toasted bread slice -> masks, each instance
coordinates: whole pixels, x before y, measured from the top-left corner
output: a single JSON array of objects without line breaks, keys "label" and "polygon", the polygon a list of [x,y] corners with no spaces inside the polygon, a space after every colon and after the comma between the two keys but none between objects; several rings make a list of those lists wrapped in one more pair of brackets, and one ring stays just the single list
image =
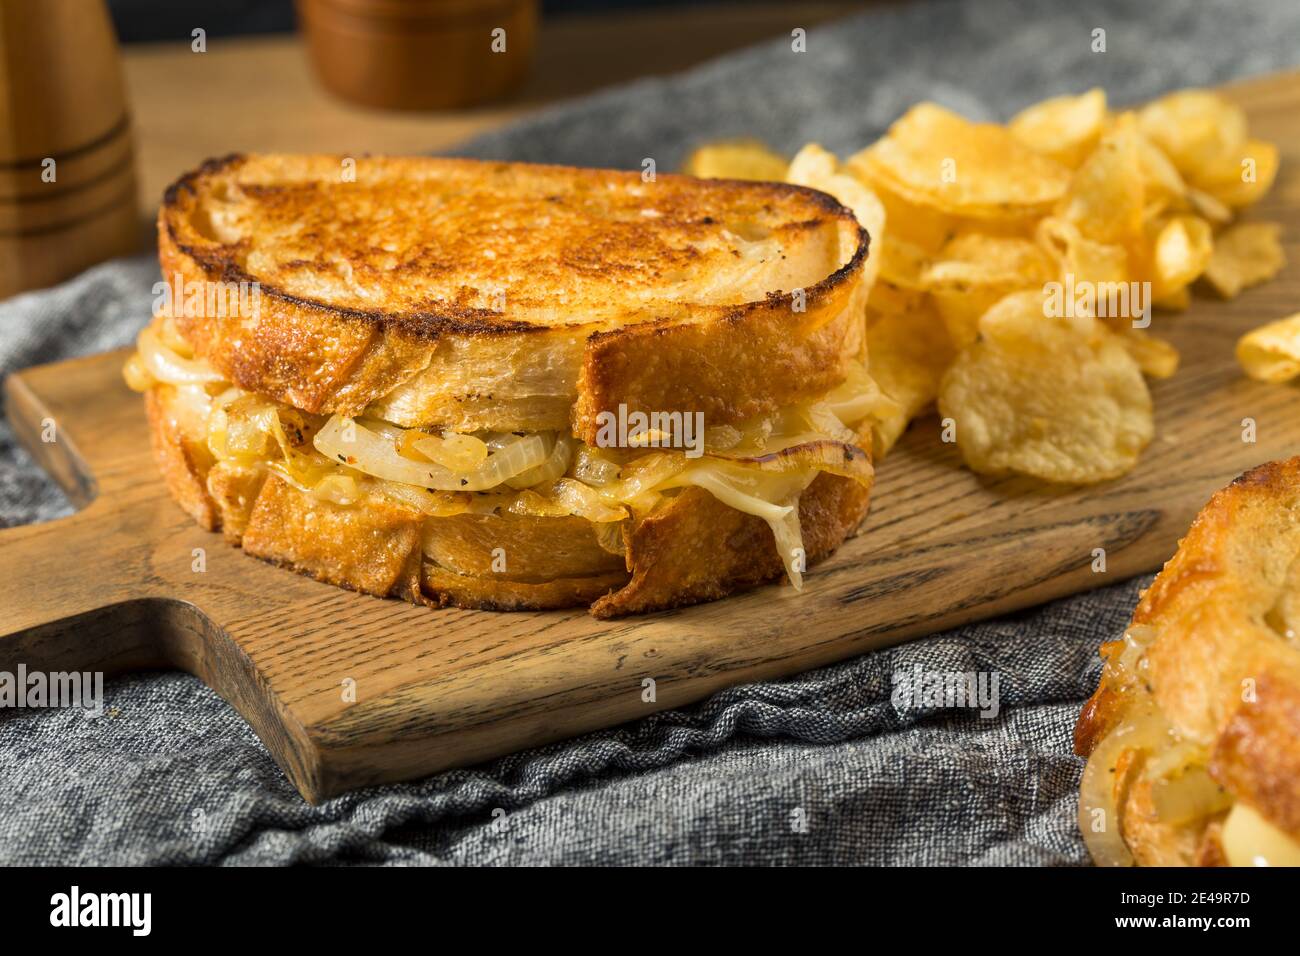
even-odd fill
[{"label": "toasted bread slice", "polygon": [[1300,855],[1300,458],[1257,466],[1214,495],[1138,606],[1124,639],[1102,647],[1107,662],[1099,688],[1084,708],[1075,730],[1076,751],[1092,757],[1085,779],[1085,798],[1108,812],[1085,822],[1085,832],[1119,835],[1136,861],[1150,866],[1224,862],[1240,864],[1262,856],[1275,865]]},{"label": "toasted bread slice", "polygon": [[[361,507],[339,507],[309,495],[263,469],[244,469],[199,453],[205,438],[173,386],[159,383],[145,394],[154,454],[170,491],[186,511],[208,530],[219,530],[248,553],[330,583],[375,595],[434,605],[495,610],[531,610],[588,605],[597,617],[614,617],[697,603],[780,578],[785,573],[769,527],[761,519],[729,508],[700,488],[690,488],[624,532],[624,554],[612,553],[600,543],[593,524],[583,518],[501,514],[430,517],[392,502],[374,500]],[[800,496],[799,511],[808,563],[815,563],[838,547],[866,515],[870,486],[852,479],[822,472]],[[509,569],[493,567],[493,549],[509,545]]]},{"label": "toasted bread slice", "polygon": [[371,414],[404,427],[510,430],[566,430],[591,443],[600,411],[703,412],[710,426],[732,424],[824,393],[843,380],[845,359],[863,352],[861,275],[869,239],[849,211],[824,193],[782,184],[698,180],[665,174],[647,182],[637,173],[459,160],[233,155],[204,164],[169,188],[157,222],[164,279],[183,292],[214,282],[258,284],[255,314],[221,314],[205,296],[172,305],[177,328],[198,355],[238,386],[312,413]]}]

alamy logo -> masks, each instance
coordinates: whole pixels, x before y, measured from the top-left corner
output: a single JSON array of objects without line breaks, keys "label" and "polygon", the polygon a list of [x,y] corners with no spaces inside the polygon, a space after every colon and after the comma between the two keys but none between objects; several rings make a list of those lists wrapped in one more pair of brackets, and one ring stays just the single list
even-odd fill
[{"label": "alamy logo", "polygon": [[152,290],[154,297],[152,308],[154,317],[169,315],[174,316],[219,318],[234,317],[257,319],[260,314],[260,284],[255,281],[228,282],[222,281],[207,281],[189,282],[178,272],[173,274],[171,283],[161,281],[154,283]]},{"label": "alamy logo", "polygon": [[69,893],[54,894],[51,898],[50,924],[55,927],[131,927],[134,936],[148,936],[151,931],[151,893],[82,893],[77,885],[73,885]]},{"label": "alamy logo", "polygon": [[704,412],[629,412],[625,404],[620,403],[616,414],[607,410],[599,412],[596,417],[598,428],[595,445],[604,448],[685,448],[685,458],[700,458],[704,450]]},{"label": "alamy logo", "polygon": [[0,670],[0,708],[32,709],[41,708],[82,708],[90,715],[98,717],[103,714],[103,672],[57,672],[29,671],[24,664],[19,664],[16,673]]},{"label": "alamy logo", "polygon": [[1076,279],[1072,273],[1065,273],[1064,282],[1050,281],[1044,284],[1044,312],[1047,317],[1068,318],[1095,316],[1101,318],[1131,318],[1135,327],[1144,328],[1150,324],[1151,282],[1097,282]]},{"label": "alamy logo", "polygon": [[921,709],[978,708],[982,718],[995,718],[1000,710],[1000,680],[998,672],[947,672],[931,671],[914,664],[910,671],[895,671],[891,676],[894,687],[890,699],[897,710]]}]

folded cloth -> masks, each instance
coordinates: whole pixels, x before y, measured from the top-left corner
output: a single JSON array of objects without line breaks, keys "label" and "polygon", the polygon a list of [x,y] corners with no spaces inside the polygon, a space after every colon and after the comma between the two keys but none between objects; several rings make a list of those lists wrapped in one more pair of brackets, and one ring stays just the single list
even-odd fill
[{"label": "folded cloth", "polygon": [[[686,864],[735,863],[1081,864],[1088,860],[1074,822],[1081,761],[1070,753],[1071,724],[1099,675],[1098,644],[1121,633],[1145,579],[1124,582],[998,620],[969,626],[783,680],[732,687],[700,704],[422,781],[362,790],[311,808],[300,798],[235,712],[195,679],[181,674],[133,675],[108,682],[104,716],[62,710],[0,713],[0,863],[239,863]],[[812,139],[844,154],[870,140],[911,102],[932,97],[975,117],[1005,118],[1031,99],[1101,85],[1119,102],[1134,102],[1174,87],[1214,83],[1292,65],[1300,58],[1300,6],[1291,0],[1081,3],[942,2],[891,6],[808,33],[805,54],[784,38],[674,77],[646,80],[543,113],[466,147],[465,155],[640,168],[645,157],[670,170],[699,140],[753,134],[789,151]],[[0,372],[127,344],[148,317],[157,262],[146,256],[104,264],[57,288],[0,302]],[[0,423],[0,525],[49,520],[67,512],[67,503]],[[998,677],[998,709],[932,705],[912,677],[921,672]],[[1098,30],[1105,30],[1105,52],[1094,52]]]}]

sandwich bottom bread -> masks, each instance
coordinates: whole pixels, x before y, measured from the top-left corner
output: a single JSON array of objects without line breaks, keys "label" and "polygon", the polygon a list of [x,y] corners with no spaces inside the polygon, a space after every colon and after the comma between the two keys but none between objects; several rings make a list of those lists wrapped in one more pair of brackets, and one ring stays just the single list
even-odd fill
[{"label": "sandwich bottom bread", "polygon": [[1084,708],[1075,729],[1075,750],[1088,758],[1080,796],[1080,827],[1096,862],[1111,865],[1300,865],[1300,458],[1258,466],[1213,496],[1141,601],[1123,638],[1102,647],[1105,664],[1100,686]]},{"label": "sandwich bottom bread", "polygon": [[[797,583],[804,568],[834,551],[866,515],[872,479],[868,412],[880,394],[861,371],[819,402],[765,417],[750,429],[733,429],[728,448],[690,459],[681,452],[592,448],[569,436],[437,434],[369,419],[314,415],[230,385],[195,358],[164,318],[145,329],[126,373],[129,384],[144,392],[153,452],[171,494],[197,522],[250,554],[349,589],[431,605],[498,610],[544,609],[586,605],[601,618],[707,601],[788,575]],[[504,478],[483,491],[436,494],[403,476],[427,465],[427,455],[402,453],[421,447],[451,467],[479,476],[485,460],[499,460]],[[779,450],[752,454],[758,445]]]}]

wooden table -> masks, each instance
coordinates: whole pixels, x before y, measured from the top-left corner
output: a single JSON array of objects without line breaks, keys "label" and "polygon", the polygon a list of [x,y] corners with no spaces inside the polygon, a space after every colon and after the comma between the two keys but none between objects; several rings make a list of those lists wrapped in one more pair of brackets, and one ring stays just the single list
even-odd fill
[{"label": "wooden table", "polygon": [[136,131],[141,215],[151,223],[163,189],[181,173],[208,157],[238,151],[415,153],[440,150],[553,102],[644,76],[676,72],[734,49],[854,12],[866,2],[722,4],[543,19],[532,76],[521,92],[508,102],[465,111],[438,113],[375,112],[354,107],[333,98],[317,83],[298,37],[209,38],[207,53],[192,53],[188,42],[125,47],[125,72]]}]

